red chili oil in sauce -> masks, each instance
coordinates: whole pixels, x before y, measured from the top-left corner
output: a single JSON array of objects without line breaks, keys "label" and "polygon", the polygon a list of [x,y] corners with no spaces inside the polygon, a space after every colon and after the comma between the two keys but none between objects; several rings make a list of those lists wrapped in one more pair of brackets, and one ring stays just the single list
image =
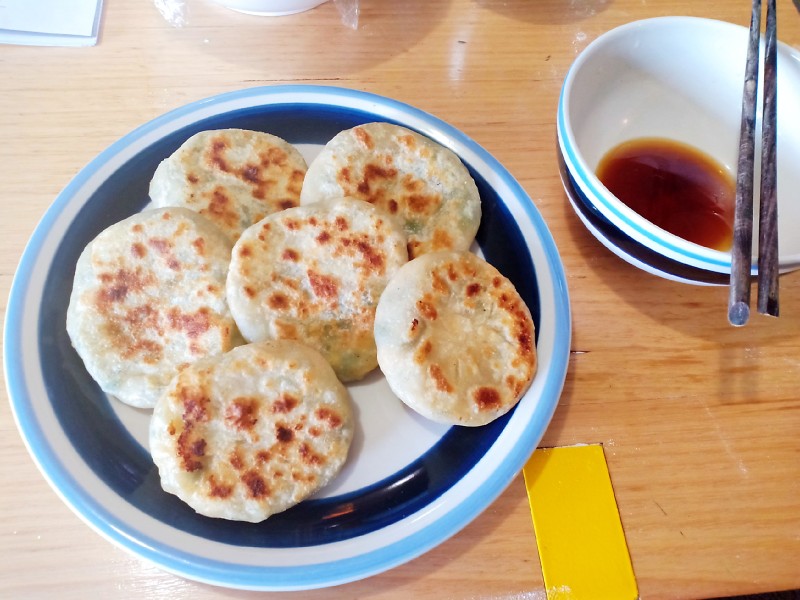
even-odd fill
[{"label": "red chili oil in sauce", "polygon": [[641,138],[625,142],[609,151],[601,160],[596,171],[598,177],[614,196],[655,225],[686,240],[720,251],[728,251],[732,244],[735,201],[735,182],[732,176],[712,158],[692,146],[662,138]]}]

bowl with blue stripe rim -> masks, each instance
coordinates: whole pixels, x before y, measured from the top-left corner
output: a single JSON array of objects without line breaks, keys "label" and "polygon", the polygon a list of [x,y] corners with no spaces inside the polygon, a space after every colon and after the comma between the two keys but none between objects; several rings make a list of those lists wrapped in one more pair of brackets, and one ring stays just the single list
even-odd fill
[{"label": "bowl with blue stripe rim", "polygon": [[592,235],[613,253],[635,267],[669,280],[696,285],[728,285],[730,278],[728,274],[700,269],[671,259],[635,241],[608,221],[579,189],[573,177],[567,169],[561,153],[556,150],[560,177],[569,202],[576,214]]},{"label": "bowl with blue stripe rim", "polygon": [[[572,63],[563,82],[557,112],[557,135],[560,153],[576,191],[595,215],[648,252],[658,253],[668,261],[706,272],[730,274],[731,254],[692,243],[654,225],[616,198],[600,181],[594,172],[603,156],[620,143],[644,137],[665,138],[688,144],[711,156],[735,178],[748,29],[737,25],[712,19],[676,16],[655,18],[632,22],[608,31],[591,42]],[[800,172],[793,166],[800,157],[800,119],[791,108],[800,102],[800,52],[779,42],[779,115],[782,135],[778,150],[778,175],[780,266],[782,273],[800,268],[800,240],[792,231],[800,215],[800,203],[794,202],[791,191],[800,186]],[[751,271],[757,274],[757,262],[754,258]],[[759,237],[755,224],[754,245]],[[758,201],[755,197],[756,222]]]},{"label": "bowl with blue stripe rim", "polygon": [[[373,94],[336,87],[294,85],[250,88],[200,100],[153,119],[109,146],[70,181],[41,219],[25,249],[12,284],[4,331],[4,370],[14,418],[33,460],[61,499],[91,527],[118,546],[177,575],[215,585],[252,590],[295,590],[325,587],[368,577],[413,559],[446,540],[478,516],[510,484],[540,440],[556,408],[567,370],[571,329],[568,292],[559,254],[545,222],[519,183],[487,151],[453,126],[412,106]],[[509,414],[480,428],[447,427],[431,423],[408,410],[392,395],[379,371],[348,387],[360,420],[350,458],[339,477],[317,495],[257,525],[202,517],[162,489],[147,449],[148,411],[134,409],[106,396],[88,375],[65,333],[65,315],[77,257],[88,242],[106,227],[147,207],[149,180],[158,163],[196,131],[232,127],[268,131],[296,145],[309,161],[337,131],[370,121],[394,122],[424,134],[457,153],[468,168],[481,193],[483,218],[473,249],[511,279],[530,308],[536,325],[538,371],[529,390]]]}]

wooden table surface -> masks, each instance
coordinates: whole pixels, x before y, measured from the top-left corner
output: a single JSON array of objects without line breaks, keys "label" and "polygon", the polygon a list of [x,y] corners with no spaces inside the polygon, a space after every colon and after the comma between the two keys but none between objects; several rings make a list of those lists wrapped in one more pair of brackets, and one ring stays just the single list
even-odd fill
[{"label": "wooden table surface", "polygon": [[[362,1],[358,29],[345,28],[332,1],[304,14],[275,18],[245,16],[202,0],[188,0],[188,24],[178,28],[164,20],[152,0],[105,0],[99,44],[88,48],[0,47],[0,186],[4,211],[0,223],[0,293],[4,313],[10,284],[24,245],[47,207],[75,174],[107,146],[140,124],[183,104],[226,91],[288,82],[329,84],[373,92],[417,106],[454,125],[487,149],[519,180],[550,227],[563,260],[571,296],[573,327],[569,368],[560,405],[540,445],[603,443],[641,598],[702,598],[800,587],[800,273],[781,278],[781,318],[754,317],[746,328],[732,328],[726,321],[727,288],[688,286],[654,277],[623,262],[598,243],[573,214],[559,180],[555,152],[555,117],[560,86],[571,62],[598,34],[635,19],[667,15],[695,15],[748,25],[751,6],[746,0],[535,0],[412,0],[405,2]],[[93,532],[59,500],[35,467],[13,422],[8,402],[1,402],[0,415],[0,598],[250,598],[252,593],[215,588],[178,578],[125,553]],[[494,504],[459,533],[420,558],[369,579],[298,597],[527,599],[546,597],[523,480],[520,474]],[[800,18],[789,0],[778,0],[780,40],[800,49]]]}]

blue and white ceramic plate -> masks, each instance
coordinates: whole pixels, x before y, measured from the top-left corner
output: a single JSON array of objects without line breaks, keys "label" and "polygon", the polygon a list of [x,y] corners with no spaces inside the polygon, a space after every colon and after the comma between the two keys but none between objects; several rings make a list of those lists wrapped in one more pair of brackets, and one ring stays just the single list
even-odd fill
[{"label": "blue and white ceramic plate", "polygon": [[[330,586],[374,575],[421,555],[460,530],[492,503],[517,474],[542,437],[556,407],[567,370],[571,327],[567,287],[559,255],[545,223],[524,190],[488,152],[455,128],[411,106],[370,94],[332,87],[278,86],[230,93],[193,103],[149,122],[107,148],[70,182],[41,220],[25,251],[12,286],[6,320],[4,365],[9,394],[17,424],[35,462],[64,501],[95,530],[119,546],[178,575],[216,585],[257,590],[293,590]],[[396,122],[428,136],[457,153],[471,171],[483,199],[483,219],[475,248],[512,280],[531,309],[537,326],[538,372],[530,389],[511,414],[481,428],[444,427],[427,421],[408,411],[391,393],[379,371],[349,388],[356,406],[359,424],[348,463],[336,481],[316,496],[258,525],[200,517],[175,497],[163,492],[147,449],[148,412],[130,408],[103,394],[86,372],[65,331],[65,316],[76,261],[84,246],[103,229],[147,206],[149,181],[158,163],[192,134],[205,129],[236,127],[267,131],[296,144],[309,160],[338,131],[374,120]]]}]

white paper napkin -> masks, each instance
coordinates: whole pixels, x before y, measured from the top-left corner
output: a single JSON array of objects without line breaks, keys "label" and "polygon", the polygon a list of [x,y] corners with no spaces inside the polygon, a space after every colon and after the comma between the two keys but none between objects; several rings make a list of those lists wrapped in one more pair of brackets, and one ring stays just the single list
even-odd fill
[{"label": "white paper napkin", "polygon": [[54,46],[91,46],[96,45],[103,0],[0,0],[0,43],[27,45]]}]

